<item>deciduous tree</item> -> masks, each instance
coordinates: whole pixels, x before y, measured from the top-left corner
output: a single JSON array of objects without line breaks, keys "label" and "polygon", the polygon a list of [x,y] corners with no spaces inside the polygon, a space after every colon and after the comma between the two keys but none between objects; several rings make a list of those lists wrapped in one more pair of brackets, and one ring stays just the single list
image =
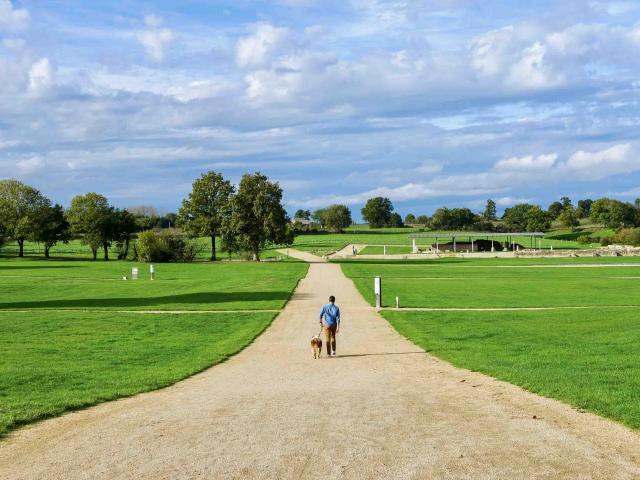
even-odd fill
[{"label": "deciduous tree", "polygon": [[634,207],[630,204],[622,202],[618,200],[607,198],[601,198],[592,203],[590,211],[590,219],[595,223],[601,224],[608,228],[618,228],[626,226],[634,226],[636,219],[636,213]]},{"label": "deciduous tree", "polygon": [[234,190],[232,184],[219,173],[210,171],[194,181],[191,192],[187,199],[183,200],[178,216],[178,223],[190,237],[208,236],[211,240],[211,260],[216,261],[216,237],[220,235],[223,224],[230,214],[231,208],[230,200]]},{"label": "deciduous tree", "polygon": [[352,219],[350,209],[344,205],[332,205],[324,209],[323,218],[323,223],[325,228],[333,232],[339,232],[351,225]]},{"label": "deciduous tree", "polygon": [[34,239],[36,241],[43,244],[44,250],[44,257],[50,258],[50,249],[59,242],[67,243],[71,239],[70,227],[69,223],[65,217],[64,211],[62,205],[55,205],[44,209],[38,223],[39,223]]},{"label": "deciduous tree", "polygon": [[269,181],[267,177],[258,172],[254,174],[246,174],[242,177],[236,194],[232,197],[231,206],[231,214],[225,223],[224,234],[233,237],[233,242],[241,248],[252,252],[255,261],[260,261],[260,252],[267,243],[278,244],[290,244],[293,240],[293,232],[289,227],[289,223],[286,212],[282,204],[282,190],[277,183]]},{"label": "deciduous tree", "polygon": [[496,203],[492,199],[488,199],[486,205],[485,209],[483,213],[483,217],[487,220],[491,221],[496,220],[497,210]]},{"label": "deciduous tree", "polygon": [[106,197],[95,192],[91,192],[84,195],[78,195],[72,199],[70,208],[66,212],[66,217],[71,227],[72,233],[80,236],[81,243],[88,245],[91,248],[94,260],[96,260],[98,248],[102,247],[104,251],[104,260],[108,260],[108,249],[112,238],[113,228],[113,210],[110,206]]},{"label": "deciduous tree", "polygon": [[51,204],[50,200],[34,188],[14,179],[0,180],[0,224],[6,236],[10,237],[18,243],[20,257],[24,257],[24,241],[36,237],[40,223],[42,217]]},{"label": "deciduous tree", "polygon": [[391,202],[388,198],[381,197],[378,197],[367,200],[366,205],[361,209],[362,218],[368,223],[371,228],[381,228],[389,226],[392,212],[393,212],[394,208]]}]

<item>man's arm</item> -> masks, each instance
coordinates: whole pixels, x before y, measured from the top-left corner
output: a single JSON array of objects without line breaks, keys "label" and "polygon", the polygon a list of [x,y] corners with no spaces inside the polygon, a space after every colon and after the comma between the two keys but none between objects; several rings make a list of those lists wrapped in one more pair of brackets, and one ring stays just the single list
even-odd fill
[{"label": "man's arm", "polygon": [[337,325],[336,332],[339,331],[340,327],[341,316],[340,315],[340,311],[339,307],[336,306],[337,312],[336,317],[337,321]]},{"label": "man's arm", "polygon": [[320,320],[320,325],[322,325],[323,316],[325,315],[325,306],[323,306],[321,310],[319,320],[320,318],[319,322]]}]

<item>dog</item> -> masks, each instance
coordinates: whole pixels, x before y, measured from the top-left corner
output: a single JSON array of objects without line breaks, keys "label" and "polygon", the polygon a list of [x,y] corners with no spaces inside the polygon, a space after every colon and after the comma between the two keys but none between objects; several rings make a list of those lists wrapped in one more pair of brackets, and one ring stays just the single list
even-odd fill
[{"label": "dog", "polygon": [[317,335],[313,336],[310,343],[314,359],[320,358],[321,356],[323,343],[321,338]]}]

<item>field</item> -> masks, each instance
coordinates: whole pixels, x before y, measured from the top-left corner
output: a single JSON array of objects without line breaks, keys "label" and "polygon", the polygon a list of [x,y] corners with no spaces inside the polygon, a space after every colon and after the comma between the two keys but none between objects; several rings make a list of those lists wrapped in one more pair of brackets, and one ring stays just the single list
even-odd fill
[{"label": "field", "polygon": [[[442,259],[433,261],[379,262],[357,260],[341,262],[342,268],[369,302],[373,303],[373,277],[379,275],[383,280],[384,306],[395,305],[395,296],[400,296],[401,307],[433,309],[427,311],[386,309],[381,313],[400,333],[428,351],[457,366],[484,373],[521,386],[536,393],[554,398],[613,419],[635,428],[640,428],[640,323],[637,318],[640,307],[640,259],[632,257],[590,258],[571,259]],[[619,266],[603,267],[602,262]],[[517,309],[547,307],[540,310]]]},{"label": "field", "polygon": [[[438,233],[415,228],[392,229],[371,229],[358,225],[350,228],[341,234],[319,233],[301,234],[296,237],[294,247],[298,249],[322,256],[339,250],[350,244],[369,245],[371,246],[361,250],[359,254],[383,254],[383,245],[388,245],[387,254],[406,254],[411,253],[412,241],[408,236],[412,234],[429,233]],[[598,243],[583,245],[575,240],[582,235],[588,235],[596,239],[612,235],[613,231],[590,226],[586,226],[572,231],[560,229],[548,232],[542,240],[540,245],[545,249],[592,249],[601,247]],[[417,246],[424,248],[436,242],[429,239],[418,239]],[[440,232],[443,236],[439,239],[440,243],[453,240],[446,232]],[[529,244],[527,238],[521,242],[526,248]],[[460,241],[465,241],[464,236],[460,236]]]},{"label": "field", "polygon": [[[299,279],[306,275],[307,265],[299,262],[156,264],[156,280],[150,281],[147,265],[128,262],[55,261],[5,259],[0,259],[0,342],[3,360],[0,364],[0,434],[22,424],[103,401],[165,386],[223,360],[240,350],[264,330],[288,300]],[[141,278],[136,281],[122,279],[135,266],[140,268]]]},{"label": "field", "polygon": [[[90,248],[76,239],[66,243],[60,243],[51,248],[50,255],[53,258],[59,258],[92,259],[92,254]],[[198,247],[197,260],[209,260],[211,255],[211,243],[209,238],[197,238],[196,240]],[[44,247],[40,244],[26,241],[24,248],[24,252],[26,256],[44,257]],[[7,256],[17,256],[19,250],[17,242],[10,241],[0,247],[0,255]],[[229,258],[236,260],[240,258],[241,254],[233,253],[230,258],[228,254],[220,250],[220,238],[216,238],[217,256],[219,260],[228,260]],[[261,253],[261,259],[281,259],[283,256],[275,250],[277,248],[266,248]],[[118,255],[114,244],[109,249],[110,259],[115,259]],[[98,259],[103,259],[103,249],[98,250]],[[133,254],[133,246],[129,249],[130,258]]]}]

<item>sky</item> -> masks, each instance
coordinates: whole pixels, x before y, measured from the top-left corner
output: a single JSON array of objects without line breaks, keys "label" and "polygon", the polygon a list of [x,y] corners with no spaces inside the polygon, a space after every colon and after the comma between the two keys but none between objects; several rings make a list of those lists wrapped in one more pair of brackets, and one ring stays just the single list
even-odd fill
[{"label": "sky", "polygon": [[237,184],[243,173],[260,171],[281,184],[288,212],[342,203],[352,208],[355,218],[367,198],[389,196],[399,213],[430,214],[439,206],[468,207],[481,212],[488,197],[496,200],[499,210],[524,201],[546,206],[565,194],[574,200],[610,196],[630,201],[640,196],[640,1],[391,0],[163,1],[0,0],[0,178],[16,178],[41,190],[54,201],[67,206],[74,195],[97,190],[117,206],[152,205],[165,212],[177,210],[196,176],[215,169]]}]

